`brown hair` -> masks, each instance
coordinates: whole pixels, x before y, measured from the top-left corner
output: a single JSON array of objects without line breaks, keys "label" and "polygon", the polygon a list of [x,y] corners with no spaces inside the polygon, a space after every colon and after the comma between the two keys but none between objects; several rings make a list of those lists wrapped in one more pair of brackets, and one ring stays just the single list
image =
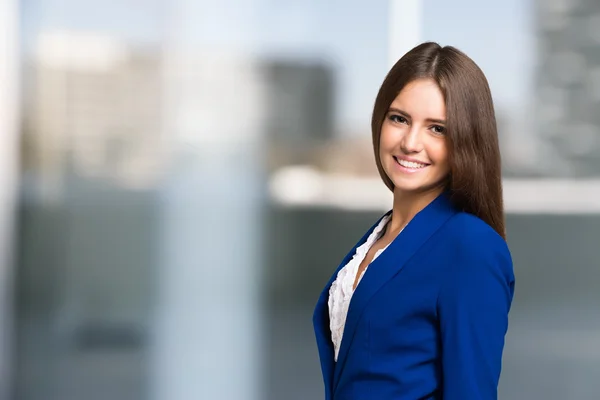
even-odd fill
[{"label": "brown hair", "polygon": [[449,46],[442,47],[436,43],[428,42],[417,46],[404,55],[389,71],[377,95],[372,116],[372,132],[376,163],[381,177],[388,188],[393,191],[394,185],[383,169],[379,155],[381,128],[390,105],[405,85],[417,79],[431,79],[436,82],[444,96],[446,108],[446,133],[449,155],[450,173],[446,188],[454,205],[462,210],[478,216],[505,239],[505,234],[501,171],[501,162],[494,108],[490,89],[486,78],[475,62],[456,48]]}]

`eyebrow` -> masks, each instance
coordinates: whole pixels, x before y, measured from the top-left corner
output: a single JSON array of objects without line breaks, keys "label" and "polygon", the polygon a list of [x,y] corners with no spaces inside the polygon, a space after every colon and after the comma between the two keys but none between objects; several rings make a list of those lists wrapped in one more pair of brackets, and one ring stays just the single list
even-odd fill
[{"label": "eyebrow", "polygon": [[[404,111],[394,107],[390,107],[388,111],[393,111],[403,115],[404,116],[410,119],[412,119],[412,117],[408,113]],[[435,123],[444,124],[445,126],[446,122],[446,121],[441,119],[427,118],[426,121]]]}]

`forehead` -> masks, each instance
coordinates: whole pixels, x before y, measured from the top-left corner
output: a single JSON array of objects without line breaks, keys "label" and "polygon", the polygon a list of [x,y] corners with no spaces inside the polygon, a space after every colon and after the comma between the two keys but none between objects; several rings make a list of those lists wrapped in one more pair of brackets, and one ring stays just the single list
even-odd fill
[{"label": "forehead", "polygon": [[397,108],[409,114],[413,119],[446,119],[446,109],[444,97],[436,82],[430,79],[420,79],[408,83],[400,92],[391,104],[390,108]]}]

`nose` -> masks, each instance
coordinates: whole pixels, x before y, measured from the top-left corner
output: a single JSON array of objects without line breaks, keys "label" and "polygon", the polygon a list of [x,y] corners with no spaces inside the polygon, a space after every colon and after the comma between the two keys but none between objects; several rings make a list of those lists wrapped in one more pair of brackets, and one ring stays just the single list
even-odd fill
[{"label": "nose", "polygon": [[406,154],[412,154],[420,152],[422,149],[422,145],[421,140],[420,131],[418,127],[413,125],[410,128],[403,137],[400,144],[402,151]]}]

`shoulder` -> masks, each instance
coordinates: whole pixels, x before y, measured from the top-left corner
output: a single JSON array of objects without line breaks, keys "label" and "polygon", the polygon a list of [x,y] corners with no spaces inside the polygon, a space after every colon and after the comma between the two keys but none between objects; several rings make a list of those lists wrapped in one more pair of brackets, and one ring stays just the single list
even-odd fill
[{"label": "shoulder", "polygon": [[449,239],[452,246],[466,253],[474,256],[483,253],[485,254],[494,251],[510,253],[505,239],[501,236],[489,225],[478,217],[472,214],[464,212],[459,212],[448,221],[445,227],[444,232]]},{"label": "shoulder", "polygon": [[476,216],[465,212],[459,212],[447,222],[444,231],[446,244],[445,248],[448,253],[448,269],[452,276],[460,277],[466,274],[470,276],[476,276],[488,274],[500,275],[509,280],[514,279],[512,257],[505,239],[501,236],[488,224]]}]

